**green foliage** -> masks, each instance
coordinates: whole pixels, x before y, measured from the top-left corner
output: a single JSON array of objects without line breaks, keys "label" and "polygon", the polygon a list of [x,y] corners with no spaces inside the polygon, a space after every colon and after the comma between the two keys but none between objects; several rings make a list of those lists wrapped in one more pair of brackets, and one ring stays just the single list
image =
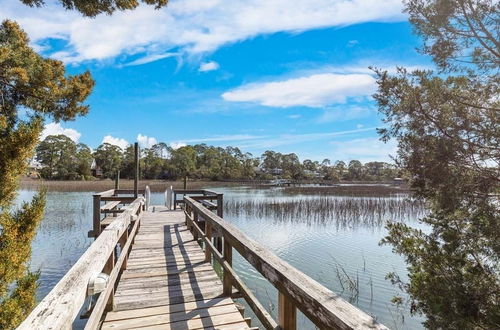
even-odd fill
[{"label": "green foliage", "polygon": [[76,172],[80,177],[80,179],[85,179],[90,178],[91,174],[91,168],[93,157],[91,149],[86,145],[82,143],[78,143],[76,147],[77,150],[76,155]]},{"label": "green foliage", "polygon": [[[89,73],[66,77],[64,67],[61,62],[39,56],[29,45],[28,37],[15,22],[6,20],[0,26],[0,94],[2,101],[0,105],[0,329],[13,329],[32,308],[35,302],[36,281],[39,274],[30,272],[27,266],[31,253],[31,242],[36,233],[36,229],[43,216],[44,208],[44,194],[40,193],[29,203],[24,203],[20,209],[13,210],[13,203],[16,196],[20,178],[27,170],[28,162],[32,157],[43,127],[43,116],[49,116],[56,120],[68,120],[87,113],[88,107],[82,104],[94,85]],[[21,108],[26,111],[25,120],[20,120],[18,113]]]},{"label": "green foliage", "polygon": [[94,154],[95,160],[97,164],[101,169],[104,177],[109,178],[115,178],[117,173],[120,169],[122,164],[123,152],[121,148],[117,146],[108,143],[104,143],[97,148]]},{"label": "green foliage", "polygon": [[36,157],[42,166],[41,172],[41,176],[46,179],[67,180],[71,180],[84,179],[90,176],[90,169],[93,158],[90,148],[84,144],[77,144],[65,135],[47,136],[36,148]]},{"label": "green foliage", "polygon": [[[139,4],[139,0],[109,0],[105,1],[99,0],[59,0],[60,4],[65,8],[69,10],[75,10],[86,16],[93,17],[103,13],[111,14],[117,10],[128,10],[135,9]],[[141,0],[141,2],[150,5],[154,5],[156,9],[160,8],[167,5],[168,0]],[[44,0],[21,0],[22,3],[32,7],[40,7],[46,4]]]},{"label": "green foliage", "polygon": [[[453,1],[411,0],[405,4],[416,31],[424,37],[425,44],[422,51],[432,56],[442,71],[440,75],[427,71],[408,72],[403,68],[393,75],[377,70],[379,89],[375,97],[389,127],[380,131],[384,140],[396,137],[399,146],[397,163],[410,174],[412,186],[418,196],[428,201],[431,213],[421,221],[431,227],[430,232],[418,230],[401,223],[388,224],[389,234],[382,242],[393,246],[394,251],[404,256],[408,264],[409,282],[404,282],[394,273],[390,278],[409,293],[413,311],[427,315],[425,326],[432,329],[500,329],[500,235],[498,199],[500,170],[500,133],[499,129],[500,115],[498,70],[500,61],[498,20],[499,4],[491,1]],[[442,76],[444,72],[454,73],[448,77]]]},{"label": "green foliage", "polygon": [[184,146],[173,151],[171,158],[171,167],[175,174],[179,177],[185,178],[193,174],[196,168],[196,150],[191,146]]}]

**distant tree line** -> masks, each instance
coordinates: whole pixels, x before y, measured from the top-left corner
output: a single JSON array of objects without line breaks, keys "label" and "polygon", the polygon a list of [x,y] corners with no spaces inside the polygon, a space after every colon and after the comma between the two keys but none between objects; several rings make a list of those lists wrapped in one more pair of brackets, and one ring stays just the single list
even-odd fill
[{"label": "distant tree line", "polygon": [[[149,148],[141,149],[140,168],[141,179],[165,179],[174,180],[188,177],[197,179],[220,180],[242,179],[246,180],[279,178],[299,180],[308,179],[320,179],[334,181],[346,180],[353,181],[372,181],[389,180],[399,175],[399,171],[394,165],[383,162],[368,162],[364,164],[355,159],[349,162],[324,160],[320,162],[307,159],[301,162],[296,154],[283,154],[273,151],[266,151],[258,158],[249,153],[243,153],[238,147],[217,147],[200,144],[174,149],[164,143],[158,143]],[[51,135],[41,142],[36,151],[36,159],[41,164],[40,173],[42,178],[54,180],[85,180],[95,176],[106,178],[115,178],[119,170],[121,178],[134,178],[134,149],[131,144],[124,150],[115,145],[103,143],[94,151],[84,144],[75,142],[65,135]]]}]

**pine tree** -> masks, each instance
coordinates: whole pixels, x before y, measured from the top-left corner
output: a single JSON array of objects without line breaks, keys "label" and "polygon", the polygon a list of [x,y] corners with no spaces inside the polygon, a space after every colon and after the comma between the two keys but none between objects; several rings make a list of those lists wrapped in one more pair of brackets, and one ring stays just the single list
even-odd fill
[{"label": "pine tree", "polygon": [[[86,16],[93,17],[103,13],[111,14],[117,10],[128,10],[135,9],[139,4],[139,0],[109,0],[105,1],[99,0],[59,0],[63,7],[69,10],[76,10]],[[150,5],[154,5],[156,9],[160,8],[167,5],[168,0],[143,0],[140,2]],[[32,7],[39,7],[45,4],[45,0],[21,0],[23,3]]]},{"label": "pine tree", "polygon": [[432,56],[439,69],[439,73],[419,70],[410,73],[401,67],[395,75],[377,70],[379,90],[375,97],[389,127],[381,131],[383,139],[396,138],[399,144],[398,163],[410,174],[412,187],[418,197],[424,198],[428,203],[430,214],[421,221],[427,225],[428,230],[421,230],[402,223],[388,224],[389,234],[383,242],[393,246],[394,251],[404,256],[408,264],[409,281],[403,281],[395,274],[390,275],[391,279],[410,294],[412,311],[425,314],[427,318],[423,325],[431,329],[500,329],[500,218],[498,194],[500,190],[500,101],[500,83],[498,74],[500,66],[499,2],[487,0],[408,0],[405,5],[415,31],[425,39],[422,52]]},{"label": "pine tree", "polygon": [[[31,253],[31,243],[36,233],[37,227],[43,216],[45,203],[44,193],[40,192],[31,202],[23,203],[17,210],[13,204],[16,196],[20,178],[27,171],[28,161],[32,158],[43,127],[44,118],[51,117],[56,121],[72,119],[79,115],[85,115],[89,108],[82,103],[91,92],[94,83],[88,71],[80,75],[66,76],[64,64],[59,61],[43,58],[30,47],[28,37],[15,22],[7,20],[0,25],[0,329],[12,329],[23,320],[35,304],[35,296],[39,274],[28,269],[28,263]],[[18,115],[22,108],[23,116]]]}]

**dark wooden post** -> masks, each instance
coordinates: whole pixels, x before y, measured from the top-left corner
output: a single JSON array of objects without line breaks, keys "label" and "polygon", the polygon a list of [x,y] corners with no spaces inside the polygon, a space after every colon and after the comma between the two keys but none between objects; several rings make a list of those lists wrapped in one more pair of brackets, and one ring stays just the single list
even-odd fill
[{"label": "dark wooden post", "polygon": [[279,292],[278,310],[279,316],[279,326],[284,330],[296,330],[296,308],[294,305],[283,293]]},{"label": "dark wooden post", "polygon": [[138,190],[139,170],[139,146],[137,142],[135,142],[134,147],[134,156],[135,166],[134,185],[134,197],[137,198],[138,196]]},{"label": "dark wooden post", "polygon": [[174,190],[173,192],[173,209],[176,210],[177,204],[177,194]]},{"label": "dark wooden post", "polygon": [[[198,218],[198,214],[195,208],[194,210],[193,208],[192,213],[193,223],[194,223],[199,226]],[[195,240],[196,241],[197,241],[199,237],[198,236],[198,232],[195,230],[193,230],[193,236]],[[193,227],[194,229],[194,226]]]},{"label": "dark wooden post", "polygon": [[[232,293],[232,278],[228,271],[227,272],[224,268],[223,281],[223,294],[226,296],[230,297]],[[224,242],[224,250],[223,254],[224,256],[224,260],[227,261],[232,267],[232,247],[229,242],[226,240]],[[220,236],[219,239],[221,239]]]},{"label": "dark wooden post", "polygon": [[100,207],[101,201],[101,195],[99,194],[95,194],[97,195],[93,195],[93,237],[96,238],[98,237],[100,233],[101,219]]},{"label": "dark wooden post", "polygon": [[223,194],[217,194],[217,215],[222,218],[223,216]]},{"label": "dark wooden post", "polygon": [[120,170],[118,170],[115,178],[115,190],[118,190],[119,189],[120,177]]},{"label": "dark wooden post", "polygon": [[[222,218],[223,216],[223,194],[217,194],[217,215]],[[216,237],[215,240],[215,246],[219,252],[222,252],[223,246],[222,237]]]},{"label": "dark wooden post", "polygon": [[[212,226],[210,220],[206,219],[205,222],[205,233],[206,237],[210,242],[212,235]],[[207,262],[211,262],[211,252],[209,247],[205,244],[205,261]]]}]

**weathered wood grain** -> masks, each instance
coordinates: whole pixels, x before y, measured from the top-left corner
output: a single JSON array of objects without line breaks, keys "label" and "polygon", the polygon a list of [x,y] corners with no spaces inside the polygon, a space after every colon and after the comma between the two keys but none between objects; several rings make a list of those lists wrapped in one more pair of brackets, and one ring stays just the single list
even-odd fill
[{"label": "weathered wood grain", "polygon": [[127,210],[117,217],[117,221],[108,226],[66,274],[28,316],[21,324],[18,329],[64,329],[69,327],[77,315],[86,297],[87,286],[90,279],[100,273],[116,245],[123,232],[127,229],[131,221],[131,217],[140,211],[143,201],[141,196],[134,202],[125,208]]}]

